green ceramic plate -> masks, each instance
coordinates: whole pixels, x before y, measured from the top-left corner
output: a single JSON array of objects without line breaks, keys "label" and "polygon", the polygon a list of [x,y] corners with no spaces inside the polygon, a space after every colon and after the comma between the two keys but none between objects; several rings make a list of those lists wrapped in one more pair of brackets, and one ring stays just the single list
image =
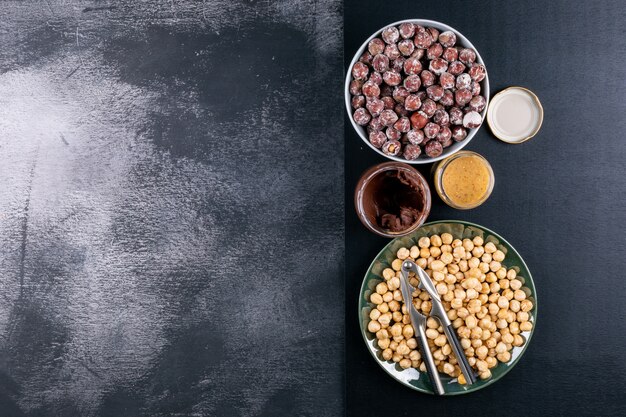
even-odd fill
[{"label": "green ceramic plate", "polygon": [[526,339],[526,343],[521,347],[514,347],[512,351],[512,359],[507,363],[501,363],[491,369],[492,377],[487,380],[479,380],[471,386],[458,385],[456,378],[450,378],[443,374],[441,376],[446,391],[445,395],[455,395],[469,393],[488,386],[496,382],[512,369],[522,356],[530,341],[536,325],[537,311],[537,300],[535,287],[529,270],[518,252],[504,239],[497,234],[482,226],[462,221],[438,221],[425,224],[410,235],[394,239],[384,247],[371,264],[366,274],[360,291],[359,304],[359,318],[361,331],[365,342],[370,352],[379,365],[391,376],[401,383],[413,389],[425,393],[434,394],[427,374],[413,368],[404,370],[395,363],[383,360],[374,335],[367,330],[367,324],[369,320],[369,313],[374,306],[368,300],[376,285],[383,280],[382,271],[389,266],[395,258],[395,254],[400,247],[410,247],[416,244],[420,237],[447,232],[452,234],[456,238],[472,238],[480,235],[487,242],[492,241],[506,256],[503,265],[516,270],[518,277],[529,290],[528,298],[533,301],[534,307],[530,312],[530,320],[533,324],[532,331],[520,333]]}]

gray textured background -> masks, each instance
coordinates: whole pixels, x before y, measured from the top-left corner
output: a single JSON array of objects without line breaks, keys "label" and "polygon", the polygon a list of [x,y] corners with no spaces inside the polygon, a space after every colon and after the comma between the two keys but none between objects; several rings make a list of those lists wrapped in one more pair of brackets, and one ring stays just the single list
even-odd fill
[{"label": "gray textured background", "polygon": [[54,416],[215,415],[233,416],[336,415],[342,411],[343,321],[343,243],[342,18],[340,1],[144,1],[85,1],[0,2],[0,416]]}]

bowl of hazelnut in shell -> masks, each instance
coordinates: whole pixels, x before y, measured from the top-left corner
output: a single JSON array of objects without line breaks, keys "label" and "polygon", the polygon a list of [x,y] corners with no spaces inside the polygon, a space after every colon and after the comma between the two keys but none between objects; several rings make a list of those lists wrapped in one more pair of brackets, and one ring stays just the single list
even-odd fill
[{"label": "bowl of hazelnut in shell", "polygon": [[457,30],[437,21],[418,19],[410,19],[392,23],[377,31],[363,43],[353,58],[346,75],[345,88],[345,104],[353,127],[364,142],[374,150],[389,159],[412,164],[430,163],[447,157],[462,149],[475,135],[485,119],[489,100],[489,82],[484,62],[473,44]]}]

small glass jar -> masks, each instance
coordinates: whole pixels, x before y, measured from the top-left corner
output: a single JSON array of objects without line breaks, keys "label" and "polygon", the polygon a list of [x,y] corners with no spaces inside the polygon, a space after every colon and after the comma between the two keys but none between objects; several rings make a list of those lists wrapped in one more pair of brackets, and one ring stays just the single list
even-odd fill
[{"label": "small glass jar", "polygon": [[431,206],[431,191],[425,178],[413,167],[407,164],[398,162],[388,162],[376,165],[365,171],[358,182],[355,191],[354,200],[357,214],[362,223],[371,231],[381,236],[393,238],[411,233],[424,223],[430,212]]},{"label": "small glass jar", "polygon": [[481,155],[470,151],[461,151],[441,161],[433,166],[433,180],[436,191],[442,200],[451,207],[462,210],[471,209],[479,206],[487,200],[493,191],[495,180],[492,168],[488,161]]}]

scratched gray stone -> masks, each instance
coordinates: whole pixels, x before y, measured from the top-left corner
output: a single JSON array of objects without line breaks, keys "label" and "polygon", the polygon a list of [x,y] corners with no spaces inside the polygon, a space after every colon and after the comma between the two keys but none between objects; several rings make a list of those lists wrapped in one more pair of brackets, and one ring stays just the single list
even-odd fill
[{"label": "scratched gray stone", "polygon": [[5,416],[297,416],[340,415],[343,405],[343,189],[342,16],[340,0],[264,2],[248,1],[151,1],[88,2],[49,0],[42,2],[0,2],[0,415]]}]

